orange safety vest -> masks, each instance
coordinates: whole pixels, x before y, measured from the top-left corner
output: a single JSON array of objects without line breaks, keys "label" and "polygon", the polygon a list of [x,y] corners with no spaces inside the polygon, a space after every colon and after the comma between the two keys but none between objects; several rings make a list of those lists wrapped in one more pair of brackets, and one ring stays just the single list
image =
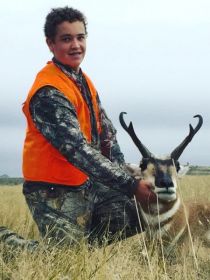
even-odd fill
[{"label": "orange safety vest", "polygon": [[[84,183],[88,179],[87,175],[71,164],[62,155],[59,151],[54,148],[51,144],[37,129],[34,124],[29,111],[29,104],[32,97],[41,87],[49,85],[54,87],[64,94],[67,99],[74,105],[81,130],[88,143],[90,143],[91,139],[91,133],[90,112],[76,84],[66,75],[52,62],[48,62],[48,64],[39,72],[23,106],[23,111],[27,119],[27,128],[23,151],[23,175],[25,180],[44,182],[73,186],[78,186]],[[93,106],[96,117],[98,131],[100,134],[101,128],[99,118],[99,110],[97,100],[97,93],[95,88],[89,78],[84,74],[88,84],[91,93]]]}]

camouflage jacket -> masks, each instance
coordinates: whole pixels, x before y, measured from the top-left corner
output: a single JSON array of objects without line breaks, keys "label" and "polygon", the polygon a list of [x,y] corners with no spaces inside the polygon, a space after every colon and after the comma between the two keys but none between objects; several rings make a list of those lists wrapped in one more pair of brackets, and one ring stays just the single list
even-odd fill
[{"label": "camouflage jacket", "polygon": [[81,132],[75,108],[65,96],[55,88],[51,86],[46,86],[38,90],[32,98],[30,102],[30,112],[36,127],[59,152],[72,164],[87,174],[91,179],[110,186],[120,187],[123,190],[127,191],[127,186],[131,190],[136,184],[135,179],[128,174],[123,167],[125,163],[124,158],[117,141],[116,136],[116,130],[101,105],[98,97],[98,102],[100,110],[100,118],[102,131],[99,136],[96,127],[96,122],[92,106],[89,89],[81,68],[78,74],[68,67],[53,59],[54,63],[70,78],[76,83],[90,111],[92,132],[92,142],[88,143]]}]

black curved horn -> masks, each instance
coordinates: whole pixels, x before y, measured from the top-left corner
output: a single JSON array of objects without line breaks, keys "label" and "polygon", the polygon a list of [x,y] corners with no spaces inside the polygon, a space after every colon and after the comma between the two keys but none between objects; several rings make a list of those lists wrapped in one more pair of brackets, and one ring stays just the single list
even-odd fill
[{"label": "black curved horn", "polygon": [[184,150],[191,141],[194,136],[198,131],[201,127],[203,123],[203,119],[201,115],[195,115],[194,118],[199,118],[197,126],[194,129],[190,123],[189,126],[190,130],[188,135],[179,146],[175,149],[174,150],[171,154],[171,158],[175,159],[173,160],[178,160],[178,159],[181,155]]},{"label": "black curved horn", "polygon": [[119,119],[120,123],[122,126],[127,132],[131,137],[133,141],[139,150],[143,157],[144,158],[148,158],[152,157],[152,155],[150,151],[144,146],[136,135],[134,130],[132,122],[130,122],[129,126],[126,125],[124,120],[123,117],[124,114],[128,114],[125,112],[121,112],[119,116]]}]

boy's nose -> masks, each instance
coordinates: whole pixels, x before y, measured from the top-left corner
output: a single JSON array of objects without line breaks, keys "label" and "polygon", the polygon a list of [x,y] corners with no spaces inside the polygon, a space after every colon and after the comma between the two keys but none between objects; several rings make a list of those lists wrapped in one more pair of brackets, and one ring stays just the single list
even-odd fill
[{"label": "boy's nose", "polygon": [[73,38],[71,46],[74,48],[78,48],[80,46],[77,38]]}]

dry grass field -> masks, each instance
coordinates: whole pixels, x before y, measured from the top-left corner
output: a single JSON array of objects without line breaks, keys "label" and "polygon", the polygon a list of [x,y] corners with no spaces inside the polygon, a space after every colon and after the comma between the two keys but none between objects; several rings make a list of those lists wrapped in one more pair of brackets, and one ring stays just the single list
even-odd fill
[{"label": "dry grass field", "polygon": [[[145,251],[143,240],[144,235],[143,234],[118,242],[110,246],[105,246],[101,248],[89,248],[85,243],[81,243],[79,247],[75,248],[52,248],[46,251],[43,245],[39,250],[32,254],[27,252],[13,253],[0,244],[0,279],[11,279],[17,280],[21,279],[34,280],[38,279],[41,280],[96,279],[103,280],[107,279],[111,280],[130,279],[174,279],[178,280],[189,279],[210,279],[210,248],[204,248],[199,241],[199,237],[188,246],[182,248],[178,248],[168,257],[158,254],[156,248],[151,245]],[[0,186],[0,225],[4,225],[17,232],[26,238],[39,239],[38,231],[27,209],[21,190],[21,186],[10,187],[6,186]],[[210,201],[210,176],[186,176],[179,183],[180,191],[184,201],[189,200],[198,201],[196,200]]]}]

